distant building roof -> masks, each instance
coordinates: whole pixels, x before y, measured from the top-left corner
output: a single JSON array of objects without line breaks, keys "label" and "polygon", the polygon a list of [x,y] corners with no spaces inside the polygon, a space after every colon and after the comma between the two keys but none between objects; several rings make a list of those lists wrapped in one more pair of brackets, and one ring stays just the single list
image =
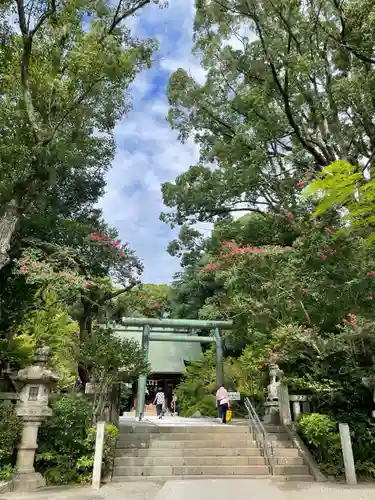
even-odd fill
[{"label": "distant building roof", "polygon": [[[154,374],[181,374],[185,369],[185,362],[197,361],[201,358],[202,350],[200,343],[194,342],[153,341],[150,341],[149,350],[149,362],[151,366],[151,372]],[[131,339],[136,340],[141,346],[142,336],[142,327],[128,327],[117,325],[112,328],[115,335],[122,339]],[[172,333],[171,329],[165,327],[165,333]]]}]

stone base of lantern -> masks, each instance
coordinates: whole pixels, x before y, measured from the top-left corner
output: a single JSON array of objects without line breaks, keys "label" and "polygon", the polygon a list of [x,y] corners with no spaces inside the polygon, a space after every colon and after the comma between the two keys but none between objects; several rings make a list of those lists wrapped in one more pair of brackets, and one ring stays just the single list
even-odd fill
[{"label": "stone base of lantern", "polygon": [[280,424],[279,405],[278,401],[274,400],[275,401],[267,401],[264,403],[265,409],[265,413],[264,418],[263,420],[265,424],[273,424],[277,425]]},{"label": "stone base of lantern", "polygon": [[13,479],[13,490],[16,491],[22,492],[34,491],[42,487],[46,487],[46,482],[44,477],[39,473],[33,472],[31,473],[23,473],[19,474],[19,473],[14,474]]}]

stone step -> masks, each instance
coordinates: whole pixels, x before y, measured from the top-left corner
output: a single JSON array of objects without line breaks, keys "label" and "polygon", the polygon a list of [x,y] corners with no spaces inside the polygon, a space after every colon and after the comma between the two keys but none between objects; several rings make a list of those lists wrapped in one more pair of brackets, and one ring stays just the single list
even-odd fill
[{"label": "stone step", "polygon": [[284,443],[283,442],[284,446],[282,446],[282,443],[277,443],[281,445],[279,446],[273,446],[273,455],[276,457],[299,457],[299,451],[295,448],[293,447],[292,443]]},{"label": "stone step", "polygon": [[[188,457],[211,456],[261,456],[261,451],[258,447],[236,448],[191,448],[179,449],[175,448],[169,449],[166,455],[166,450],[162,448],[134,449],[125,448],[121,449],[116,449],[115,456],[118,457],[162,457],[167,456],[174,457]],[[299,456],[298,450],[294,448],[274,448],[273,453],[276,458],[298,458]]]},{"label": "stone step", "polygon": [[210,456],[214,457],[219,456],[261,456],[261,452],[258,447],[244,448],[221,448],[217,447],[215,448],[193,448],[179,449],[175,448],[166,450],[162,448],[158,449],[157,448],[143,449],[116,449],[115,455],[117,458],[124,457],[163,457],[167,456],[174,457],[189,457]]},{"label": "stone step", "polygon": [[196,440],[176,441],[152,440],[148,442],[139,442],[119,440],[116,445],[116,449],[133,449],[137,448],[142,449],[151,449],[158,448],[171,449],[175,448],[179,449],[194,448],[232,448],[257,447],[256,441],[250,440],[242,440],[226,442],[221,440],[204,440],[194,439]]},{"label": "stone step", "polygon": [[[181,434],[189,434],[193,433],[198,434],[206,434],[207,432],[213,434],[244,434],[249,433],[249,427],[224,425],[196,426],[189,426],[185,427],[179,426],[168,426],[140,425],[120,425],[120,435],[125,434],[172,434],[176,433]],[[283,431],[282,427],[280,430]]]},{"label": "stone step", "polygon": [[[118,438],[118,442],[139,442],[162,441],[192,441],[201,440],[203,436],[192,432],[189,434],[182,433],[160,434],[121,434]],[[256,433],[232,434],[219,434],[208,432],[204,436],[204,440],[212,440],[225,441],[229,443],[235,440],[250,440],[257,437]],[[271,441],[289,441],[289,435],[285,433],[278,433],[273,434],[269,433],[266,437]]]},{"label": "stone step", "polygon": [[256,465],[265,465],[266,463],[265,458],[261,456],[209,456],[187,457],[165,457],[119,457],[115,459],[115,468],[138,466],[192,466],[196,467],[203,466],[215,466]]},{"label": "stone step", "polygon": [[[252,433],[248,432],[241,434],[236,433],[234,434],[220,434],[208,432],[203,435],[192,432],[188,434],[186,433],[155,434],[120,434],[118,438],[119,441],[130,441],[135,442],[139,441],[148,442],[153,440],[162,441],[179,441],[200,440],[203,438],[206,440],[215,440],[231,442],[232,440],[252,439],[253,435]],[[273,435],[269,434],[270,439],[278,438],[283,441],[285,434]]]},{"label": "stone step", "polygon": [[308,467],[304,465],[275,465],[274,468],[275,475],[284,475],[288,476],[295,475],[307,475],[310,473]]},{"label": "stone step", "polygon": [[[182,480],[191,480],[214,479],[212,480],[222,479],[223,477],[219,475],[175,475],[171,476],[119,476],[111,478],[113,483],[135,482],[142,481],[160,482],[163,483],[167,481]],[[291,481],[292,482],[314,482],[313,477],[310,475],[275,476],[267,475],[241,475],[241,479],[255,479],[259,480],[261,479],[270,481],[281,482]],[[229,475],[224,478],[227,479],[237,479],[238,481],[239,476]]]},{"label": "stone step", "polygon": [[[258,448],[258,443],[253,440],[232,441],[226,442],[219,440],[201,440],[179,441],[154,441],[147,442],[140,442],[118,441],[116,445],[116,449],[173,449],[206,448]],[[272,441],[272,445],[273,449],[282,448],[293,448],[293,443],[289,441]]]},{"label": "stone step", "polygon": [[[202,456],[180,457],[115,457],[115,467],[134,466],[185,466],[214,465],[266,465],[266,459],[262,456],[246,456],[235,455],[231,456]],[[303,466],[304,464],[303,459],[300,457],[274,457],[274,465]]]},{"label": "stone step", "polygon": [[283,426],[271,425],[265,425],[264,428],[267,434],[279,434],[279,433],[283,434],[286,432],[284,427]]},{"label": "stone step", "polygon": [[189,475],[218,475],[222,476],[235,475],[239,476],[248,475],[269,475],[269,468],[265,465],[239,465],[231,466],[219,465],[207,466],[202,465],[198,466],[138,466],[116,467],[114,471],[113,477],[126,476],[171,476],[176,475],[180,476]]}]

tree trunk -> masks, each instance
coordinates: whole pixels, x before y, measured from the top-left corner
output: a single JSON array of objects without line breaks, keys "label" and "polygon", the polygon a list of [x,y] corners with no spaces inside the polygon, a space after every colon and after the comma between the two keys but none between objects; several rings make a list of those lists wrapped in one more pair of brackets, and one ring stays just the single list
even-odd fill
[{"label": "tree trunk", "polygon": [[[86,300],[82,297],[83,312],[81,317],[79,321],[80,328],[79,339],[80,347],[88,339],[91,334],[92,320],[92,305]],[[85,390],[86,384],[90,382],[90,368],[80,361],[78,363],[78,374]]]},{"label": "tree trunk", "polygon": [[18,205],[15,199],[14,199],[9,202],[0,218],[0,269],[6,266],[9,261],[9,257],[8,253],[10,248],[11,239],[16,228],[19,218],[19,214]]}]

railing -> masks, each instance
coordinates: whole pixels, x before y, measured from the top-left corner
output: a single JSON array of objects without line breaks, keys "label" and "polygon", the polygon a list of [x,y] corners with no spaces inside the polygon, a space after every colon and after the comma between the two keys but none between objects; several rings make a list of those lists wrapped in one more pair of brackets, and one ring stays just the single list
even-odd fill
[{"label": "railing", "polygon": [[268,437],[263,424],[260,420],[258,415],[254,407],[249,398],[245,398],[245,407],[248,412],[249,424],[255,436],[256,440],[262,451],[265,458],[271,474],[274,475],[274,465],[273,448],[271,440]]}]

